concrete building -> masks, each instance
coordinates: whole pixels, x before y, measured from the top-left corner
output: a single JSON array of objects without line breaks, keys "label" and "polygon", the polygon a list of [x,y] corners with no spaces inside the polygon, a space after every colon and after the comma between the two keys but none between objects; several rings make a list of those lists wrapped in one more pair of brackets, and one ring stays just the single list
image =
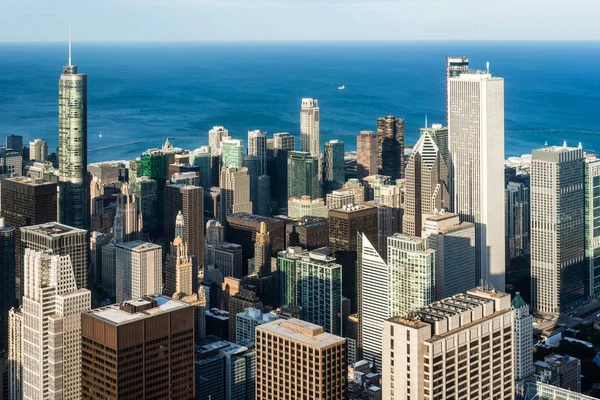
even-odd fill
[{"label": "concrete building", "polygon": [[345,181],[344,152],[344,143],[338,140],[330,140],[324,144],[324,184],[326,191],[334,190],[342,187]]},{"label": "concrete building", "polygon": [[514,333],[514,345],[513,350],[515,378],[518,381],[529,377],[534,373],[533,362],[533,318],[529,310],[529,306],[522,298],[518,291],[511,303],[511,306],[514,311],[514,323],[513,327]]},{"label": "concrete building", "polygon": [[250,286],[238,279],[227,276],[221,286],[221,308],[227,310],[230,317],[228,327],[229,331],[228,333],[229,341],[235,342],[237,333],[237,314],[243,312],[249,307],[262,310],[263,305],[256,293],[256,287]]},{"label": "concrete building", "polygon": [[320,148],[320,116],[318,102],[316,99],[308,98],[303,98],[301,103],[300,122],[301,150],[303,152],[307,152],[315,158],[319,158],[321,153]]},{"label": "concrete building", "polygon": [[282,219],[273,217],[269,218],[247,213],[240,213],[227,216],[226,236],[229,240],[234,241],[242,246],[243,250],[243,259],[245,263],[247,259],[254,257],[254,245],[257,233],[260,232],[262,221],[266,224],[270,236],[271,250],[271,254],[275,255],[281,250],[285,249],[285,225]]},{"label": "concrete building", "polygon": [[29,142],[29,153],[30,151],[29,158],[30,160],[43,161],[47,160],[48,156],[48,147],[46,142],[38,138],[37,138]]},{"label": "concrete building", "polygon": [[574,357],[567,355],[552,354],[545,357],[543,361],[536,361],[534,364],[535,371],[533,375],[533,379],[561,388],[577,392],[581,392],[581,361]]},{"label": "concrete building", "polygon": [[252,213],[252,202],[250,198],[250,179],[247,168],[238,168],[222,167],[220,178],[221,195],[222,209],[226,216],[240,212]]},{"label": "concrete building", "polygon": [[571,304],[584,298],[585,264],[585,223],[584,209],[585,205],[585,168],[582,148],[570,148],[565,145],[555,146],[534,150],[531,168],[531,254],[532,308],[538,314],[557,316]]},{"label": "concrete building", "polygon": [[[2,363],[8,349],[8,322],[9,310],[17,305],[15,290],[15,273],[18,268],[15,262],[16,228],[4,224],[4,220],[0,217],[0,280],[2,283],[2,290],[0,290],[0,363]],[[2,386],[0,386],[0,393],[2,390]]]},{"label": "concrete building", "polygon": [[21,227],[21,255],[22,257],[26,248],[38,251],[52,250],[53,254],[62,256],[69,255],[75,278],[78,289],[82,289],[87,287],[88,249],[87,231],[53,222],[44,224]]},{"label": "concrete building", "polygon": [[23,400],[23,353],[24,349],[23,336],[23,319],[22,306],[17,309],[13,308],[9,311],[8,318],[9,322],[8,343],[8,380],[9,386],[8,391],[10,400]]},{"label": "concrete building", "polygon": [[261,310],[250,307],[241,312],[236,315],[236,343],[239,344],[250,343],[255,344],[255,331],[256,327],[265,323],[270,322],[279,318],[275,315],[270,313],[262,313]]},{"label": "concrete building", "polygon": [[274,143],[273,144],[273,148],[278,150],[282,150],[295,151],[295,137],[291,135],[287,132],[283,132],[281,133],[274,133],[273,136]]},{"label": "concrete building", "polygon": [[263,168],[262,164],[262,160],[259,156],[253,155],[243,155],[243,167],[247,169],[249,178],[250,188],[250,199],[253,205],[253,213],[255,213],[257,207],[258,195],[258,179]]},{"label": "concrete building", "polygon": [[288,198],[294,197],[299,198],[303,196],[309,196],[313,198],[321,197],[321,180],[319,175],[320,171],[319,163],[320,159],[307,152],[290,151],[288,154]]},{"label": "concrete building", "polygon": [[267,168],[267,132],[260,130],[254,130],[252,131],[248,131],[248,155],[253,155],[259,157],[260,163],[260,169],[258,175],[259,176],[266,174]]},{"label": "concrete building", "polygon": [[600,213],[600,159],[595,158],[586,158],[585,167],[585,252],[586,274],[586,295],[589,297],[596,297],[600,296],[600,219],[593,217]]},{"label": "concrete building", "polygon": [[[298,400],[320,399],[337,400],[346,400],[347,359],[346,350],[346,342],[344,338],[323,332],[323,328],[317,325],[295,319],[278,320],[256,327],[256,400],[286,400],[292,398]],[[310,375],[304,371],[311,371]]]},{"label": "concrete building", "polygon": [[321,197],[313,200],[308,196],[303,196],[300,198],[292,198],[288,199],[288,217],[296,219],[301,219],[305,217],[316,217],[327,218],[328,214],[328,208]]},{"label": "concrete building", "polygon": [[111,233],[105,233],[94,231],[90,236],[90,263],[89,270],[93,273],[94,282],[97,287],[102,287],[102,275],[103,271],[102,260],[102,250],[104,246],[109,245],[113,238]]},{"label": "concrete building", "polygon": [[379,174],[383,175],[390,176],[392,180],[396,180],[402,178],[404,174],[404,120],[393,116],[386,116],[377,120],[377,143],[378,164]]},{"label": "concrete building", "polygon": [[176,221],[180,213],[183,217],[183,226],[184,230],[182,238],[187,245],[188,255],[196,255],[200,268],[203,264],[204,258],[204,190],[202,187],[182,184],[165,185],[164,209],[165,213],[164,219],[165,223],[165,240],[169,243],[175,239]]},{"label": "concrete building", "polygon": [[281,304],[297,306],[302,309],[302,320],[321,326],[327,332],[336,335],[342,335],[342,267],[323,249],[309,252],[298,248],[290,248],[278,254],[278,268],[280,276],[280,284]]},{"label": "concrete building", "polygon": [[271,177],[267,175],[263,175],[258,177],[257,197],[256,214],[261,216],[268,217],[272,217],[271,206]]},{"label": "concrete building", "polygon": [[89,215],[90,206],[89,185],[87,170],[88,161],[87,156],[87,75],[78,73],[77,66],[71,64],[70,50],[68,66],[64,66],[59,82],[59,147],[58,151],[59,165],[59,184],[60,188],[59,209],[59,221],[63,224],[80,229],[88,229],[90,220]]},{"label": "concrete building", "polygon": [[348,179],[348,181],[344,184],[342,189],[340,191],[348,192],[353,193],[355,197],[355,202],[352,204],[361,204],[366,199],[365,194],[365,189],[362,183],[357,179]]},{"label": "concrete building", "polygon": [[193,308],[185,303],[163,296],[150,296],[91,310],[81,315],[81,328],[82,352],[79,365],[86,373],[82,375],[81,398],[88,399],[118,399],[125,398],[148,399],[194,399],[194,323]]},{"label": "concrete building", "polygon": [[403,399],[419,400],[439,398],[497,399],[512,400],[514,395],[513,352],[513,315],[510,306],[510,295],[490,290],[479,288],[431,304],[408,315],[391,318],[384,322],[382,385],[384,399],[394,400]]},{"label": "concrete building", "polygon": [[344,206],[354,204],[360,204],[364,199],[357,203],[355,194],[349,191],[334,191],[327,194],[326,199],[327,209],[338,209]]},{"label": "concrete building", "polygon": [[286,229],[286,248],[295,246],[310,250],[328,246],[329,242],[329,222],[327,218],[304,218],[303,220],[285,225]]},{"label": "concrete building", "polygon": [[397,208],[401,208],[403,203],[403,196],[402,191],[400,186],[394,185],[382,185],[379,189],[379,198],[374,198],[381,204],[390,207]]},{"label": "concrete building", "polygon": [[460,76],[460,74],[467,72],[469,69],[469,62],[468,57],[460,56],[447,56],[446,59],[447,68],[446,71],[446,83],[447,87],[446,100],[446,112],[447,122],[449,121],[450,107],[450,78],[455,78]]},{"label": "concrete building", "polygon": [[152,243],[140,241],[134,241],[130,242],[116,244],[116,300],[118,303],[137,298],[162,292],[162,247]]},{"label": "concrete building", "polygon": [[506,254],[505,259],[507,263],[516,258],[529,256],[530,250],[530,237],[529,233],[530,229],[530,199],[529,186],[524,182],[516,182],[512,181],[507,183],[505,191],[505,216],[506,222],[505,226],[506,246]]},{"label": "concrete building", "polygon": [[223,140],[229,139],[228,130],[221,126],[213,126],[213,128],[209,130],[208,134],[209,138],[209,145],[211,156],[221,156],[221,144]]},{"label": "concrete building", "polygon": [[[19,393],[15,398],[30,399],[68,399],[75,400],[81,398],[81,383],[82,369],[80,361],[82,351],[80,314],[91,309],[91,292],[86,289],[78,289],[76,279],[69,256],[54,255],[50,252],[25,249],[23,261],[25,274],[23,304],[18,317],[12,316],[10,321],[17,325],[11,327],[13,341],[10,346],[9,359],[14,363],[20,361],[20,365],[13,365],[11,381],[20,387],[13,387],[13,395]],[[15,339],[20,339],[22,343],[18,344]]]},{"label": "concrete building", "polygon": [[243,150],[243,141],[236,139],[229,139],[221,141],[221,166],[228,168],[242,168]]},{"label": "concrete building", "polygon": [[424,221],[423,236],[426,240],[430,249],[435,250],[436,266],[435,278],[436,282],[436,299],[441,299],[465,292],[476,285],[475,278],[475,224],[460,221],[459,217],[455,214],[442,212],[427,216]]},{"label": "concrete building", "polygon": [[24,136],[11,134],[12,135],[6,136],[5,141],[6,147],[7,149],[11,149],[19,151],[23,151],[23,137]]},{"label": "concrete building", "polygon": [[361,131],[357,138],[357,176],[359,180],[367,176],[378,174],[378,168],[377,159],[378,155],[377,150],[377,135],[372,131]]},{"label": "concrete building", "polygon": [[392,181],[390,180],[390,176],[380,175],[372,175],[366,177],[362,179],[362,184],[364,188],[364,199],[368,201],[375,200],[380,197],[380,188],[383,186],[392,184]]},{"label": "concrete building", "polygon": [[493,77],[487,72],[476,71],[462,74],[454,78],[449,78],[449,149],[451,156],[449,187],[453,211],[459,215],[462,221],[474,223],[476,231],[476,282],[482,280],[492,285],[499,290],[504,290],[505,279],[504,218],[503,196],[504,188],[504,82],[502,78]]}]

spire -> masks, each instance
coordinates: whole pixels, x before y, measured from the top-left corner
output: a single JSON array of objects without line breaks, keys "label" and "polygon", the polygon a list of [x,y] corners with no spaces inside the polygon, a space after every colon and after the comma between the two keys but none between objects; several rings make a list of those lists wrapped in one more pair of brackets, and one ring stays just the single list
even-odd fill
[{"label": "spire", "polygon": [[176,217],[175,226],[175,237],[180,237],[181,239],[185,239],[184,236],[184,218],[181,212],[182,211],[179,211]]},{"label": "spire", "polygon": [[583,143],[579,142],[578,147],[578,149],[583,149],[582,144]]},{"label": "spire", "polygon": [[68,57],[68,66],[72,66],[72,44],[71,31],[71,27],[69,27],[69,37],[68,50],[69,54]]}]

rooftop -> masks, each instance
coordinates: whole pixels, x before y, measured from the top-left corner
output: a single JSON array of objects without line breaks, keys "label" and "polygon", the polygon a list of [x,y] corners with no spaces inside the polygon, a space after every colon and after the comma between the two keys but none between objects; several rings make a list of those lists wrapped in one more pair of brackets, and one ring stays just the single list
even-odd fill
[{"label": "rooftop", "polygon": [[[154,295],[147,298],[142,298],[128,301],[120,304],[114,304],[89,311],[85,313],[96,318],[117,326],[152,317],[162,314],[191,307],[187,304],[163,295]],[[134,307],[149,307],[142,311],[134,312],[129,312],[121,309],[121,305],[130,305]],[[156,307],[150,307],[152,303],[150,300],[156,301]]]},{"label": "rooftop", "polygon": [[321,326],[297,319],[292,318],[287,320],[280,319],[258,326],[257,330],[268,332],[280,336],[284,337],[293,341],[300,342],[316,348],[325,348],[345,342],[344,338],[324,332]]},{"label": "rooftop", "polygon": [[56,183],[54,182],[46,182],[42,179],[23,176],[18,176],[20,177],[15,177],[3,178],[3,180],[9,181],[17,183],[29,185],[33,186],[48,185],[56,185]]},{"label": "rooftop", "polygon": [[119,243],[115,246],[127,249],[138,252],[150,250],[162,249],[162,246],[152,243],[139,240],[132,241],[123,243]]},{"label": "rooftop", "polygon": [[43,224],[23,227],[20,229],[35,232],[39,232],[44,235],[48,236],[52,238],[56,238],[73,234],[85,234],[88,232],[85,230],[76,228],[58,223],[59,222],[51,222]]}]

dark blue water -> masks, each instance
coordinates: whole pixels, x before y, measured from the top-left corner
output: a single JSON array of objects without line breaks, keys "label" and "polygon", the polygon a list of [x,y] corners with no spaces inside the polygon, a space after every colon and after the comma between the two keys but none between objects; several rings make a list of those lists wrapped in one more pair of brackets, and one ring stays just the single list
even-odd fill
[{"label": "dark blue water", "polygon": [[[585,149],[600,151],[600,42],[383,42],[378,43],[184,43],[166,44],[114,43],[106,44],[78,43],[74,45],[73,59],[81,73],[88,73],[89,97],[89,150],[142,139],[143,143],[107,150],[90,152],[90,161],[134,158],[147,148],[159,146],[168,136],[177,147],[194,148],[207,143],[207,131],[214,125],[225,125],[233,136],[245,140],[249,129],[264,129],[271,133],[286,131],[298,134],[301,97],[319,98],[321,110],[321,141],[337,138],[344,141],[348,150],[355,149],[355,137],[360,130],[374,130],[376,118],[390,114],[406,118],[407,143],[415,142],[427,112],[430,123],[445,121],[445,54],[470,56],[471,67],[481,68],[490,60],[492,73],[505,78],[506,155],[520,155],[547,142],[554,144],[583,142]],[[62,66],[67,60],[67,44],[0,44],[0,135],[21,134],[28,140],[39,137],[48,141],[51,149],[57,146],[57,84]],[[347,87],[343,92],[336,89],[342,84]]]}]

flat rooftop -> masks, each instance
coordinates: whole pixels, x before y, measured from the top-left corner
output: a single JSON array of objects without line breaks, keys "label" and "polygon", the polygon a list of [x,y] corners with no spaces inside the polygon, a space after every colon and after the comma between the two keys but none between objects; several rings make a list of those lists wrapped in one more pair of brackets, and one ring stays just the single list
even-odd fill
[{"label": "flat rooftop", "polygon": [[35,186],[52,185],[56,185],[56,183],[54,182],[47,182],[42,179],[38,178],[34,178],[23,176],[18,176],[20,177],[15,177],[3,178],[3,180],[22,184],[26,185]]},{"label": "flat rooftop", "polygon": [[38,232],[49,237],[54,238],[76,234],[86,234],[87,230],[76,228],[55,222],[51,222],[43,224],[23,227],[20,229],[34,232]]},{"label": "flat rooftop", "polygon": [[162,246],[152,243],[139,240],[122,243],[115,244],[117,248],[118,247],[128,249],[137,252],[139,252],[151,250],[162,249]]},{"label": "flat rooftop", "polygon": [[[157,295],[153,296],[147,296],[156,301],[157,306],[133,313],[120,309],[120,304],[114,304],[89,311],[84,313],[109,323],[116,326],[122,325],[136,321],[142,320],[147,318],[185,308],[190,307],[187,303],[182,302],[163,295]],[[138,307],[150,305],[151,302],[143,298],[124,302]]]},{"label": "flat rooftop", "polygon": [[259,222],[257,223],[264,222],[266,223],[271,222],[277,222],[282,221],[279,219],[270,217],[266,217],[249,213],[239,212],[241,213],[237,213],[230,215],[227,216],[227,219],[233,218],[251,222]]},{"label": "flat rooftop", "polygon": [[345,342],[345,338],[324,332],[321,326],[297,319],[291,319],[283,320],[279,319],[259,326],[256,329],[284,337],[293,341],[300,342],[315,348],[325,348]]}]

